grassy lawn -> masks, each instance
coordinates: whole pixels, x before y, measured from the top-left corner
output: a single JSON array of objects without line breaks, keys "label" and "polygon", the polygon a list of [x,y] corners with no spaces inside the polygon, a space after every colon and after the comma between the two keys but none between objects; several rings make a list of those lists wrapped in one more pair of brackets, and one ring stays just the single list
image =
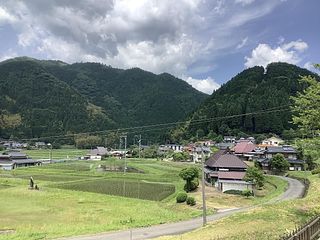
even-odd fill
[{"label": "grassy lawn", "polygon": [[320,179],[318,175],[311,175],[310,173],[298,172],[292,172],[289,174],[300,177],[307,177],[311,183],[307,196],[302,199],[288,201],[256,208],[245,213],[238,213],[231,216],[209,224],[205,227],[192,232],[177,236],[159,238],[159,240],[201,240],[230,239],[257,239],[266,240],[279,239],[280,236],[294,229],[296,225],[300,225],[304,223],[313,216],[320,214]]},{"label": "grassy lawn", "polygon": [[[89,150],[75,149],[52,149],[52,159],[76,159],[81,156],[83,156],[87,154]],[[23,150],[23,152],[27,154],[30,157],[34,159],[49,159],[50,157],[50,149],[40,149],[38,150]]]},{"label": "grassy lawn", "polygon": [[[96,171],[99,165],[112,166],[123,166],[124,161],[115,158],[97,162],[75,161],[45,165],[40,167],[20,168],[10,172],[0,171],[0,230],[13,229],[15,233],[4,235],[0,233],[0,240],[50,239],[58,237],[94,233],[145,226],[187,219],[201,215],[200,199],[195,207],[190,207],[185,204],[175,204],[175,194],[171,194],[174,186],[175,192],[182,191],[184,183],[178,176],[179,171],[189,164],[168,162],[146,159],[128,159],[128,166],[137,170],[141,173],[105,172]],[[268,199],[279,194],[283,191],[282,182],[275,182],[278,188],[268,186],[261,197],[245,199],[244,197],[222,194],[216,199],[212,198],[212,204],[222,207],[224,201],[229,203],[228,207],[240,202],[244,205],[251,205]],[[114,190],[114,186],[125,181],[127,182],[126,189],[135,196],[137,186],[144,186],[146,192],[137,192],[139,198],[141,193],[145,196],[150,195],[158,196],[153,201],[134,198],[128,198],[103,194]],[[28,186],[30,175],[34,178],[36,184],[40,187],[40,191],[28,190]],[[277,181],[275,178],[269,181]]]}]

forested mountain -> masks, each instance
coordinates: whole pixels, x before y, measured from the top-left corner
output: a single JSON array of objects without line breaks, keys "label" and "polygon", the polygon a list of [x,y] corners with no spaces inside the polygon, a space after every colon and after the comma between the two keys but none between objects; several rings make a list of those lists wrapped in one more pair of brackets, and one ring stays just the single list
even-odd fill
[{"label": "forested mountain", "polygon": [[[280,134],[287,129],[294,128],[291,122],[292,116],[289,105],[291,104],[290,96],[295,95],[306,87],[303,83],[299,82],[300,76],[311,75],[315,75],[319,80],[319,76],[309,71],[287,63],[273,63],[268,65],[266,69],[262,67],[255,67],[247,69],[237,75],[212,94],[190,117],[188,123],[179,127],[173,131],[173,139],[188,139],[197,135],[200,137],[217,134],[226,135],[232,134],[236,135],[242,132],[249,133],[275,133]],[[278,108],[282,106],[289,111],[272,112],[267,114],[250,115],[226,119],[216,120],[195,124],[194,121],[211,118],[215,119],[227,116],[242,114],[246,114],[273,108]]]},{"label": "forested mountain", "polygon": [[193,88],[184,81],[167,74],[156,75],[137,68],[126,70],[117,69],[97,63],[83,63],[69,64],[59,61],[44,61],[23,57],[8,60],[0,63],[0,136],[4,138],[12,136],[29,138],[99,130],[176,121],[182,120],[202,102],[207,96]]}]

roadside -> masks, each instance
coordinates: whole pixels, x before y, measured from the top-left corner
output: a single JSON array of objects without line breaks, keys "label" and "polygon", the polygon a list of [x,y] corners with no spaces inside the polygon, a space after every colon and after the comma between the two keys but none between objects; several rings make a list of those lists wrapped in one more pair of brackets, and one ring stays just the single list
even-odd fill
[{"label": "roadside", "polygon": [[[185,233],[196,229],[202,227],[202,218],[197,218],[189,220],[173,223],[154,226],[142,228],[138,228],[129,230],[108,233],[104,233],[88,236],[82,236],[67,238],[60,238],[60,240],[127,240],[140,240],[156,238],[161,236],[174,235]],[[278,176],[282,179],[288,181],[288,187],[286,191],[282,194],[274,199],[271,200],[266,203],[265,204],[270,204],[282,201],[285,201],[299,198],[303,196],[304,190],[304,185],[298,180],[286,177]],[[249,207],[237,208],[222,211],[207,217],[208,221],[213,222],[236,213],[243,212],[256,208],[264,204],[260,204],[258,205]]]}]

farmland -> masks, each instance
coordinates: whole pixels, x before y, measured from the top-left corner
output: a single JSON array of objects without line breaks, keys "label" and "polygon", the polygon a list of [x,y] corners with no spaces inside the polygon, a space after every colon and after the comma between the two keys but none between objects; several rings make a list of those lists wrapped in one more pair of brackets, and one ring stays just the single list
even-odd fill
[{"label": "farmland", "polygon": [[[0,235],[0,239],[18,240],[23,239],[49,239],[57,237],[85,234],[124,229],[177,221],[194,217],[201,215],[200,199],[194,207],[175,203],[175,193],[183,189],[184,182],[179,178],[178,172],[187,165],[183,163],[164,162],[150,159],[128,159],[128,167],[139,170],[139,172],[128,173],[109,171],[100,171],[102,165],[110,169],[117,167],[123,167],[123,160],[112,158],[100,162],[78,161],[70,161],[46,165],[40,167],[20,168],[10,172],[0,171],[0,201],[1,205],[0,212],[0,230],[11,229],[16,232],[6,235]],[[218,198],[210,198],[211,204],[208,208],[209,213],[213,213],[217,207],[226,208],[233,207],[237,201],[242,205],[254,205],[258,202],[253,198],[246,199],[241,196],[232,196],[232,200],[225,195],[222,195]],[[258,198],[260,203],[272,196],[279,194],[279,188],[267,188],[264,196]],[[34,178],[36,184],[40,187],[40,191],[28,190],[28,186],[30,175]],[[222,207],[223,196],[226,202]]]},{"label": "farmland", "polygon": [[161,201],[175,192],[175,186],[171,184],[149,183],[147,182],[135,181],[115,180],[97,179],[99,180],[88,181],[74,182],[57,185],[54,187],[65,189],[75,190],[88,192],[92,192],[119,196],[149,200]]}]

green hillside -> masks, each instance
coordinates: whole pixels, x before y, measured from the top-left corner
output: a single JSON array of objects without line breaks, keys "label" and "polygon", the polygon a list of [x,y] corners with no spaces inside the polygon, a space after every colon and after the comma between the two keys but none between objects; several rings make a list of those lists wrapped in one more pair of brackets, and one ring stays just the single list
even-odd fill
[{"label": "green hillside", "polygon": [[97,63],[83,63],[69,64],[59,61],[42,61],[25,57],[8,60],[0,63],[0,137],[5,138],[12,136],[29,138],[110,129],[177,121],[182,120],[202,102],[207,96],[193,88],[184,81],[167,74],[156,75],[137,68],[126,70],[117,69]]},{"label": "green hillside", "polygon": [[300,76],[311,75],[316,75],[309,71],[287,63],[272,63],[265,69],[262,67],[255,67],[247,69],[237,75],[212,94],[188,119],[192,121],[211,118],[217,118],[266,110],[266,109],[283,107],[289,110],[256,115],[250,115],[221,120],[216,120],[199,124],[189,123],[176,129],[173,135],[177,138],[189,138],[198,134],[203,136],[216,133],[223,135],[236,134],[240,132],[253,133],[274,133],[281,134],[285,129],[295,128],[291,123],[292,115],[288,105],[291,103],[290,96],[295,95],[306,86],[299,82]]}]

